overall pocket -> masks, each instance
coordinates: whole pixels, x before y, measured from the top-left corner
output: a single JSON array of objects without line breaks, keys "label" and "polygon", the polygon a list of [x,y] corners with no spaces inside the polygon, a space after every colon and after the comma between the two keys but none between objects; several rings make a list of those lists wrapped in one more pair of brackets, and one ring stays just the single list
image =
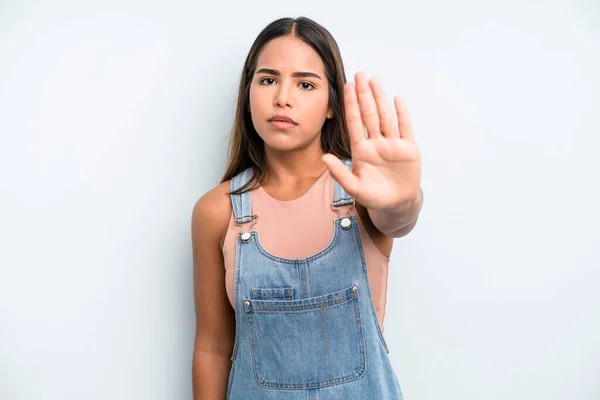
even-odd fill
[{"label": "overall pocket", "polygon": [[365,345],[359,298],[359,288],[355,284],[342,290],[314,297],[296,300],[267,300],[245,299],[244,307],[249,327],[253,365],[256,381],[267,388],[300,389],[317,388],[339,384],[360,378],[365,373]]}]

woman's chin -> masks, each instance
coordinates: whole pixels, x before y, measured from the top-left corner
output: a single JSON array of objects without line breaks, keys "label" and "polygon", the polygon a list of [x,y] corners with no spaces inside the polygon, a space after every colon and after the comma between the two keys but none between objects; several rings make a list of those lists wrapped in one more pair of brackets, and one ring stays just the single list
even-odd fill
[{"label": "woman's chin", "polygon": [[269,140],[264,141],[265,145],[274,151],[283,152],[289,151],[300,150],[307,147],[307,143],[299,142],[296,138],[286,137],[282,135],[276,135],[280,137],[270,137]]}]

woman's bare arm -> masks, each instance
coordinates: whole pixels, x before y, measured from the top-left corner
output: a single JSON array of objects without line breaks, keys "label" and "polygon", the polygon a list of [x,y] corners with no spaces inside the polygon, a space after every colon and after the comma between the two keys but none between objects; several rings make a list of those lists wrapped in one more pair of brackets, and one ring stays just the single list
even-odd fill
[{"label": "woman's bare arm", "polygon": [[224,182],[201,197],[194,206],[192,217],[193,271],[194,298],[196,321],[196,332],[194,346],[192,372],[193,396],[194,400],[225,400],[229,374],[231,367],[231,358],[235,336],[235,313],[229,302],[226,292],[224,263],[220,245],[227,228],[232,210],[228,194],[229,184]]}]

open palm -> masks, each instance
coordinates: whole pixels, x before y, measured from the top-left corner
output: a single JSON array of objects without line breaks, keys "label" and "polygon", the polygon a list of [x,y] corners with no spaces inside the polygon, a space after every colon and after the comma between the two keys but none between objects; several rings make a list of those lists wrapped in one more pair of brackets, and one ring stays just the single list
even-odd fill
[{"label": "open palm", "polygon": [[340,159],[331,154],[324,154],[323,160],[332,175],[357,202],[370,209],[398,209],[414,200],[420,192],[421,166],[420,152],[414,138],[411,123],[406,105],[398,95],[394,99],[396,112],[394,113],[378,80],[374,77],[368,82],[364,73],[360,72],[355,75],[356,85],[346,83],[344,89],[344,98],[346,118],[351,143],[352,161],[352,172],[343,164]]}]

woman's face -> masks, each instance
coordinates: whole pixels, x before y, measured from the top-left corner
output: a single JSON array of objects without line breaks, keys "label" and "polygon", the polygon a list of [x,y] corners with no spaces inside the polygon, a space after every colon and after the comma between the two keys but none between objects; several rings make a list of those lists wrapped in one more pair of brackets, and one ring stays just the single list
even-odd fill
[{"label": "woman's face", "polygon": [[[266,146],[279,151],[302,149],[319,142],[322,127],[326,118],[333,117],[333,110],[328,108],[329,84],[325,76],[324,65],[320,57],[310,46],[294,36],[283,36],[272,40],[265,45],[258,57],[256,69],[250,87],[250,111],[254,127]],[[276,116],[291,118],[293,123],[278,122]]]}]

